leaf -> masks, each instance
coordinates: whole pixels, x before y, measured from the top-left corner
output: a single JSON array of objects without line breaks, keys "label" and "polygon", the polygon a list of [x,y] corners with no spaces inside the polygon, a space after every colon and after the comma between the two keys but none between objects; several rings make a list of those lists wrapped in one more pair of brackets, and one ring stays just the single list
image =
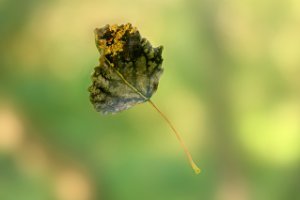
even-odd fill
[{"label": "leaf", "polygon": [[99,29],[95,29],[95,42],[100,54],[99,66],[95,67],[92,77],[92,84],[89,88],[91,102],[94,106],[96,110],[104,114],[115,113],[125,110],[139,103],[149,102],[167,123],[173,131],[182,146],[195,173],[199,174],[200,170],[194,162],[180,135],[169,120],[150,99],[157,89],[160,76],[163,71],[162,66],[162,45],[154,49],[144,37],[143,39],[137,29],[128,23],[124,25],[107,25]]},{"label": "leaf", "polygon": [[[163,70],[161,66],[163,60],[161,55],[163,47],[161,46],[154,48],[151,45],[146,39],[141,37],[139,32],[129,24],[124,24],[126,25],[114,26],[105,25],[107,26],[95,30],[96,45],[100,53],[100,64],[96,67],[92,77],[93,84],[89,87],[90,95],[90,99],[96,110],[104,114],[111,113],[116,113],[127,109],[139,103],[142,103],[149,100],[157,88],[160,76],[162,74]],[[129,85],[134,86],[134,90]]]}]

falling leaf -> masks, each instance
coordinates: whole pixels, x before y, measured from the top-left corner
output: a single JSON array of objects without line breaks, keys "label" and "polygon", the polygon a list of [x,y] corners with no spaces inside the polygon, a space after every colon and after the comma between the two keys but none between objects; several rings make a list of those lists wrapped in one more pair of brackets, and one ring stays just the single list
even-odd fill
[{"label": "falling leaf", "polygon": [[99,66],[95,67],[94,72],[92,75],[92,84],[89,88],[90,96],[90,100],[96,110],[104,114],[115,113],[125,110],[139,103],[149,102],[166,121],[175,134],[181,145],[182,145],[192,167],[197,174],[200,173],[200,169],[195,164],[189,152],[179,134],[168,119],[150,99],[151,97],[157,89],[160,77],[163,71],[162,64],[163,60],[162,55],[163,46],[155,47],[154,49],[147,39],[142,38],[138,30],[129,23],[122,25],[107,25],[99,29],[95,29],[95,42],[100,54]]},{"label": "falling leaf", "polygon": [[[131,26],[131,24],[125,24],[127,25],[115,26],[106,26],[100,29],[95,29],[96,44],[101,56],[100,61],[100,65],[96,67],[92,77],[93,83],[89,90],[91,91],[90,99],[96,110],[104,114],[111,113],[116,113],[129,108],[139,103],[142,103],[148,100],[153,94],[157,88],[160,76],[163,70],[161,66],[162,62],[162,46],[154,48],[151,45],[146,39],[141,37],[138,31]],[[133,90],[125,81],[126,79],[135,89]]]}]

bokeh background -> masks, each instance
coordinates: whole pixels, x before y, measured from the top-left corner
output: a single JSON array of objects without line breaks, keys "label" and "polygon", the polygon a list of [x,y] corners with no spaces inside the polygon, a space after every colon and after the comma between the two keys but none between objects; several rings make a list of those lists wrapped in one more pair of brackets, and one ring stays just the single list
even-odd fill
[{"label": "bokeh background", "polygon": [[[93,0],[88,1],[72,0],[29,0],[25,1],[0,0],[0,200],[168,200],[300,200],[300,0],[198,0],[113,0],[109,1]],[[98,63],[99,54],[94,44],[93,28],[110,24],[131,22],[155,46],[164,45],[164,72],[158,90],[153,99],[180,131],[196,162],[203,170],[199,176],[194,175],[179,144],[169,128],[151,106],[143,104],[116,115],[103,116],[96,112],[90,103],[87,89],[90,84],[90,74]]]}]

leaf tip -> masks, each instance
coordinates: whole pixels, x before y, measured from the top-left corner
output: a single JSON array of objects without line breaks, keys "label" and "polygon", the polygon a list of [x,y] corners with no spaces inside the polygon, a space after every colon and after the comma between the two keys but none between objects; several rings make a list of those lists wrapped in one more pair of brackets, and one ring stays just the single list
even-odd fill
[{"label": "leaf tip", "polygon": [[197,175],[201,173],[201,169],[194,163],[193,162],[192,167],[194,171],[196,175],[197,173]]}]

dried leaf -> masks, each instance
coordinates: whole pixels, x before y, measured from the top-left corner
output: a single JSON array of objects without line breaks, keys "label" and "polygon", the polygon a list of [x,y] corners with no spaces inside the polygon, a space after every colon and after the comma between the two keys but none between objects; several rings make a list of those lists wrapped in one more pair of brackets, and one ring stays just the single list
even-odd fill
[{"label": "dried leaf", "polygon": [[194,162],[188,150],[176,129],[169,120],[150,99],[153,94],[157,89],[160,76],[163,71],[162,66],[162,45],[154,49],[146,39],[141,37],[137,29],[128,23],[124,25],[107,25],[99,29],[95,29],[95,37],[96,45],[100,53],[99,66],[95,67],[94,73],[92,75],[92,84],[89,88],[90,94],[90,100],[96,110],[104,114],[111,113],[116,113],[129,108],[139,103],[148,102],[154,107],[167,123],[173,131],[183,148],[187,156],[190,163],[196,174],[200,173],[200,170]]}]

